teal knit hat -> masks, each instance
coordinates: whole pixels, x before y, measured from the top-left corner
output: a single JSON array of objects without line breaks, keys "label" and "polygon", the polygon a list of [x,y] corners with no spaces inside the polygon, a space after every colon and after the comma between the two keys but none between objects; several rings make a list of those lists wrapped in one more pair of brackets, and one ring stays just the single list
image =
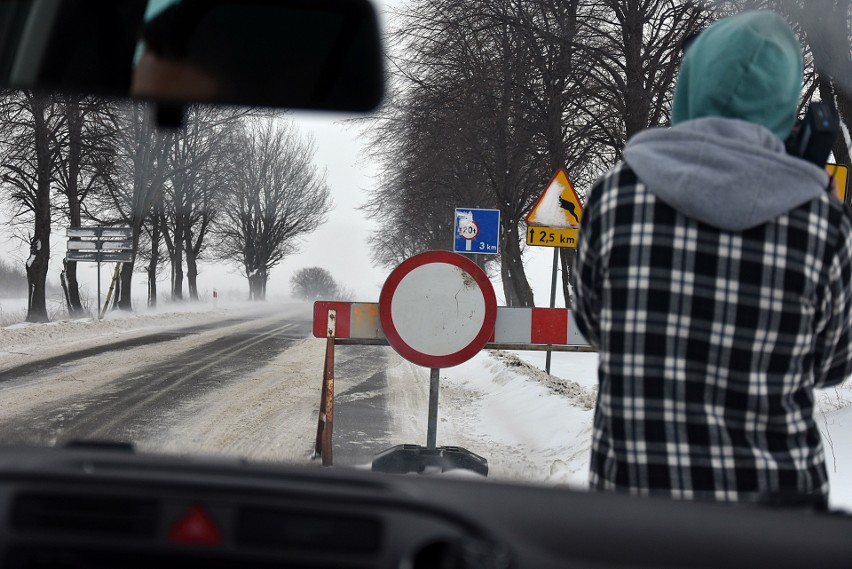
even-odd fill
[{"label": "teal knit hat", "polygon": [[770,11],[751,11],[720,20],[701,32],[688,49],[683,61],[675,89],[672,112],[672,124],[703,117],[723,117],[736,118],[762,125],[783,140],[788,136],[795,121],[797,108],[801,95],[803,72],[802,50],[796,36],[783,18]]}]

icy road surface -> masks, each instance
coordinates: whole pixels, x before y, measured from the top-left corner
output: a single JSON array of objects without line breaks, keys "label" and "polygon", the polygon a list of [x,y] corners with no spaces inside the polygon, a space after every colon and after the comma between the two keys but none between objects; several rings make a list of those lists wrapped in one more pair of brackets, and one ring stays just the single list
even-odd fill
[{"label": "icy road surface", "polygon": [[[41,325],[16,325],[0,329],[0,444],[59,444],[75,439],[132,440],[141,451],[236,456],[257,460],[319,465],[311,459],[316,432],[325,342],[310,337],[310,306],[264,304],[194,313],[112,316],[105,322],[75,321]],[[483,352],[465,364],[442,371],[437,444],[462,446],[489,459],[490,478],[582,487],[586,484],[597,368],[597,354],[554,354],[553,376],[543,373],[544,352]],[[336,384],[334,453],[335,465],[368,467],[373,454],[401,443],[425,444],[429,371],[410,364],[386,347],[337,346],[335,357]],[[831,479],[833,506],[852,509],[852,387],[848,384],[819,394],[818,420],[822,429]]]}]

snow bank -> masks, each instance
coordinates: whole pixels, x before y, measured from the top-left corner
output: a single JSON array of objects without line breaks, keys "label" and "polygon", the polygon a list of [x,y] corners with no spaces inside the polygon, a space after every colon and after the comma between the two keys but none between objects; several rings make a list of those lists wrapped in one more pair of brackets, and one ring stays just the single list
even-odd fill
[{"label": "snow bank", "polygon": [[[441,387],[439,405],[438,444],[460,446],[488,458],[491,478],[498,479],[584,486],[586,478],[594,392],[582,385],[590,382],[590,378],[554,379],[519,360],[515,354],[482,352],[471,360],[457,367],[441,370]],[[392,415],[393,431],[397,439],[390,444],[414,443],[425,444],[429,382],[429,370],[409,363],[394,355],[398,363],[388,371],[389,394],[388,403]]]}]

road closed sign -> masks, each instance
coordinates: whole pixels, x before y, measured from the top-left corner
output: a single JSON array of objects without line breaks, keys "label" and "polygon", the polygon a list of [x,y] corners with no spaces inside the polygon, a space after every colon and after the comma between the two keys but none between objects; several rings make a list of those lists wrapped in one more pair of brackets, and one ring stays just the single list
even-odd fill
[{"label": "road closed sign", "polygon": [[497,311],[496,298],[491,282],[483,271],[473,262],[460,255],[444,251],[432,251],[410,258],[393,271],[382,288],[379,304],[379,313],[383,331],[390,345],[403,357],[415,364],[432,368],[444,368],[458,365],[468,360],[485,347],[494,332]]}]

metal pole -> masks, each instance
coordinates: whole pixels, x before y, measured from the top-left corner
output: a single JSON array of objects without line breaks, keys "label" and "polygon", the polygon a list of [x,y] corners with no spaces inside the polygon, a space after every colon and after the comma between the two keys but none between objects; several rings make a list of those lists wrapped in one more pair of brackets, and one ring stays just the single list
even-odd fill
[{"label": "metal pole", "polygon": [[[560,248],[554,248],[554,252],[551,289],[550,304],[550,308],[555,308],[557,277],[559,254]],[[550,374],[551,364],[551,359],[552,351],[548,350],[546,353],[546,365],[545,369],[546,373]]]},{"label": "metal pole", "polygon": [[438,407],[439,385],[439,377],[440,369],[432,367],[430,375],[430,387],[427,432],[427,448],[432,450],[436,449],[437,431]]}]

